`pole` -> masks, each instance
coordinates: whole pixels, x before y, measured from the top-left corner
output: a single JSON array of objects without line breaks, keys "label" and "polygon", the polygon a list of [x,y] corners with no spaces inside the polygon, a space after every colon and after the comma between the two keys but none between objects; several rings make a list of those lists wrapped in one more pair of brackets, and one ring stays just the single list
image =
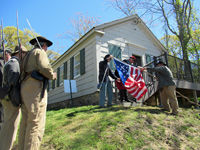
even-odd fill
[{"label": "pole", "polygon": [[19,63],[20,65],[21,55],[21,47],[19,35],[18,21],[18,10],[16,10],[16,14],[17,22],[17,34],[18,38],[19,50]]},{"label": "pole", "polygon": [[69,80],[70,85],[70,89],[71,99],[71,105],[73,108],[73,104],[72,91],[71,84],[71,80]]},{"label": "pole", "polygon": [[[2,42],[1,33],[2,32],[0,27],[0,42]],[[1,47],[3,45],[0,45],[0,49]],[[2,47],[2,49],[3,49],[3,48]]]},{"label": "pole", "polygon": [[41,50],[42,48],[35,34],[34,33],[34,32],[28,20],[29,19],[26,19],[29,25],[29,26],[31,29],[35,38],[36,38],[36,40],[40,48]]},{"label": "pole", "polygon": [[2,41],[1,45],[2,44],[3,53],[3,57],[4,63],[5,65],[5,51],[4,42],[3,29],[3,20],[1,18],[1,24],[2,34],[2,38],[1,43]]}]

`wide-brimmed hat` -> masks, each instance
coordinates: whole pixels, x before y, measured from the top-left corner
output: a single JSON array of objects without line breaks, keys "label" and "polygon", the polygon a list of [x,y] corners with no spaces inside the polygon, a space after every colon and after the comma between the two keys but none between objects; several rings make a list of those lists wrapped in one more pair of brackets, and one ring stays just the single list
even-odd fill
[{"label": "wide-brimmed hat", "polygon": [[[53,43],[51,41],[44,37],[40,36],[37,37],[37,38],[39,42],[43,42],[47,43],[48,47],[52,45]],[[37,41],[35,37],[34,39],[32,39],[30,40],[30,44],[34,45]]]},{"label": "wide-brimmed hat", "polygon": [[[5,52],[10,53],[12,53],[12,49],[10,48],[5,47]],[[0,53],[3,53],[3,49],[0,49]]]},{"label": "wide-brimmed hat", "polygon": [[[6,52],[11,54],[12,53],[12,49],[11,48],[7,48],[6,46],[5,51]],[[0,49],[0,57],[3,57],[3,49]]]},{"label": "wide-brimmed hat", "polygon": [[[19,46],[16,46],[14,52],[13,51],[12,56],[16,54],[17,53],[19,53]],[[29,52],[22,44],[21,46],[21,50],[24,52]]]},{"label": "wide-brimmed hat", "polygon": [[130,58],[134,59],[135,60],[136,60],[135,56],[130,56]]},{"label": "wide-brimmed hat", "polygon": [[155,65],[161,64],[166,65],[166,63],[165,63],[161,60]]}]

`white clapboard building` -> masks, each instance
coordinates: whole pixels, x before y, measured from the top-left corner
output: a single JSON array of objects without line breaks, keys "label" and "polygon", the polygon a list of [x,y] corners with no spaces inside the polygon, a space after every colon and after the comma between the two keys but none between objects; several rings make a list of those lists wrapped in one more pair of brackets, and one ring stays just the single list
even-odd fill
[{"label": "white clapboard building", "polygon": [[[167,51],[164,47],[156,37],[145,24],[137,15],[133,15],[123,18],[119,19],[106,23],[99,25],[94,27],[83,36],[75,43],[63,54],[51,65],[56,72],[57,70],[58,78],[56,81],[49,81],[48,92],[48,106],[55,107],[65,107],[70,106],[71,102],[71,98],[70,93],[64,93],[64,87],[63,80],[70,80],[68,79],[76,80],[77,88],[77,93],[73,93],[73,97],[74,105],[83,105],[98,104],[99,97],[97,87],[98,82],[99,62],[103,60],[104,56],[108,53],[121,60],[126,59],[133,55],[137,58],[136,63],[137,65],[142,66],[151,61],[152,56],[157,56]],[[115,69],[111,61],[111,67],[113,70]]]}]

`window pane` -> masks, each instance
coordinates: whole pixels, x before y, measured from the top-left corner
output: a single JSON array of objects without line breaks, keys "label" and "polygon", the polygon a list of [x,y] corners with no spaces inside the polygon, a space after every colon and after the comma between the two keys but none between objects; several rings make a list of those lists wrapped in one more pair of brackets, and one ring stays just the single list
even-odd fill
[{"label": "window pane", "polygon": [[79,64],[80,64],[80,52],[79,54],[75,56],[74,63],[75,66]]},{"label": "window pane", "polygon": [[78,76],[80,73],[80,53],[78,53],[78,54],[74,56],[74,76]]},{"label": "window pane", "polygon": [[64,66],[63,64],[60,68],[60,84],[63,83],[64,70]]},{"label": "window pane", "polygon": [[80,74],[80,64],[76,66],[75,67],[74,72],[74,76],[76,76]]},{"label": "window pane", "polygon": [[[117,46],[110,44],[109,47],[109,54],[112,55],[118,59],[121,60],[121,48],[118,46]],[[115,67],[113,59],[110,61],[110,67],[113,72],[115,69]]]}]

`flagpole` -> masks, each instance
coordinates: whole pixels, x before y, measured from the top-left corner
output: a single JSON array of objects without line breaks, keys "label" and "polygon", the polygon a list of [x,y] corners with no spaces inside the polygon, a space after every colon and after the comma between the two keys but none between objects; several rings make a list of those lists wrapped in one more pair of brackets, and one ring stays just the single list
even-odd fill
[{"label": "flagpole", "polygon": [[[144,72],[151,76],[157,80],[158,80],[158,78],[144,70],[142,71]],[[138,69],[139,69],[139,68],[138,67]]]}]

